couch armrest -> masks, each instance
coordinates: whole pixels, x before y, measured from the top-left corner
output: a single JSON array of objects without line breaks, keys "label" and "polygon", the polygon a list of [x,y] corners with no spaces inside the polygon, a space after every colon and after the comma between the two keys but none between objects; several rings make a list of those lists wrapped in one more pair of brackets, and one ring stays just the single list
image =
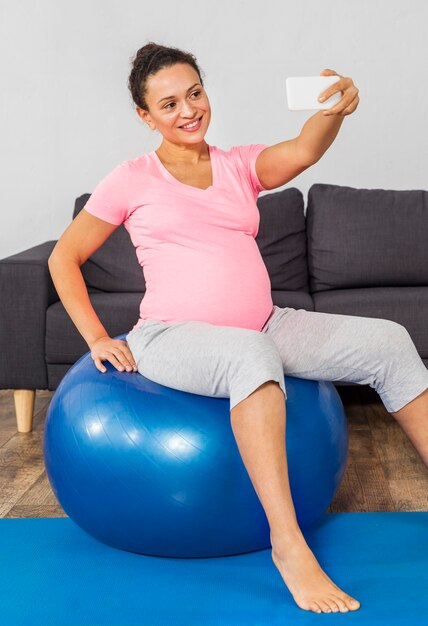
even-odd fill
[{"label": "couch armrest", "polygon": [[46,313],[47,308],[59,299],[48,269],[48,259],[57,241],[48,241],[44,243],[0,260],[0,389],[47,389],[47,373],[45,355]]}]

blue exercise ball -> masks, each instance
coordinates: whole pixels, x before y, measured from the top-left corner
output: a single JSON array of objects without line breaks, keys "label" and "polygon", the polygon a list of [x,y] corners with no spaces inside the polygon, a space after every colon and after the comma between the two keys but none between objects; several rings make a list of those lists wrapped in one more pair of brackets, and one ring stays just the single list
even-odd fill
[{"label": "blue exercise ball", "polygon": [[[169,557],[210,557],[232,555],[270,548],[270,531],[267,518],[242,460],[231,427],[229,398],[216,398],[193,394],[159,385],[136,372],[120,372],[106,360],[106,373],[98,371],[88,351],[69,369],[53,395],[46,417],[43,445],[47,476],[59,502],[70,519],[96,539],[115,548],[147,555]],[[347,420],[339,394],[332,382],[301,379],[286,375],[285,380],[287,393],[286,408],[286,445],[290,485],[298,522],[302,530],[313,525],[320,519],[336,493],[345,470],[348,448]],[[115,337],[126,341],[125,334]]]}]

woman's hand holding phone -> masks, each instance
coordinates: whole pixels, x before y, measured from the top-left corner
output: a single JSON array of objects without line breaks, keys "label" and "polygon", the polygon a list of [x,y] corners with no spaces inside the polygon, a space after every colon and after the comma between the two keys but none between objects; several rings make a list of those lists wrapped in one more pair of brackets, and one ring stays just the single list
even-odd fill
[{"label": "woman's hand holding phone", "polygon": [[337,114],[345,116],[350,114],[357,108],[359,101],[359,90],[354,84],[352,78],[339,75],[333,70],[326,69],[322,71],[320,76],[292,77],[288,77],[286,81],[288,108],[293,111],[302,110],[319,110],[326,109],[322,115],[332,115]]}]

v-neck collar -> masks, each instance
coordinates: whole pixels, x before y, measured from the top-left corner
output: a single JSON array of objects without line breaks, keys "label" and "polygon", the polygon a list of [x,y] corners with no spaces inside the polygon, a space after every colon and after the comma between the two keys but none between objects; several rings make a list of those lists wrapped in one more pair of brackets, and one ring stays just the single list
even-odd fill
[{"label": "v-neck collar", "polygon": [[157,151],[152,151],[153,158],[163,176],[170,182],[174,183],[175,185],[183,187],[188,189],[193,190],[197,193],[205,193],[210,191],[216,186],[217,180],[217,176],[215,154],[215,146],[207,144],[211,163],[212,175],[212,184],[208,187],[204,189],[191,185],[189,185],[180,181],[174,176],[170,173],[168,169],[164,166],[156,152]]}]

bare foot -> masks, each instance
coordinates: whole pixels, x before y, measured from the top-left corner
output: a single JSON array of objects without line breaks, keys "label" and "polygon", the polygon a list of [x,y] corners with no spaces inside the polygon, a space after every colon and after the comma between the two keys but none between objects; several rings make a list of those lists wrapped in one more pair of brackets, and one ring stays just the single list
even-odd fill
[{"label": "bare foot", "polygon": [[345,612],[357,610],[360,606],[359,602],[341,590],[328,576],[321,568],[303,535],[292,543],[274,542],[271,535],[272,553],[272,559],[294,599],[296,603],[300,608],[318,613],[325,612]]}]

